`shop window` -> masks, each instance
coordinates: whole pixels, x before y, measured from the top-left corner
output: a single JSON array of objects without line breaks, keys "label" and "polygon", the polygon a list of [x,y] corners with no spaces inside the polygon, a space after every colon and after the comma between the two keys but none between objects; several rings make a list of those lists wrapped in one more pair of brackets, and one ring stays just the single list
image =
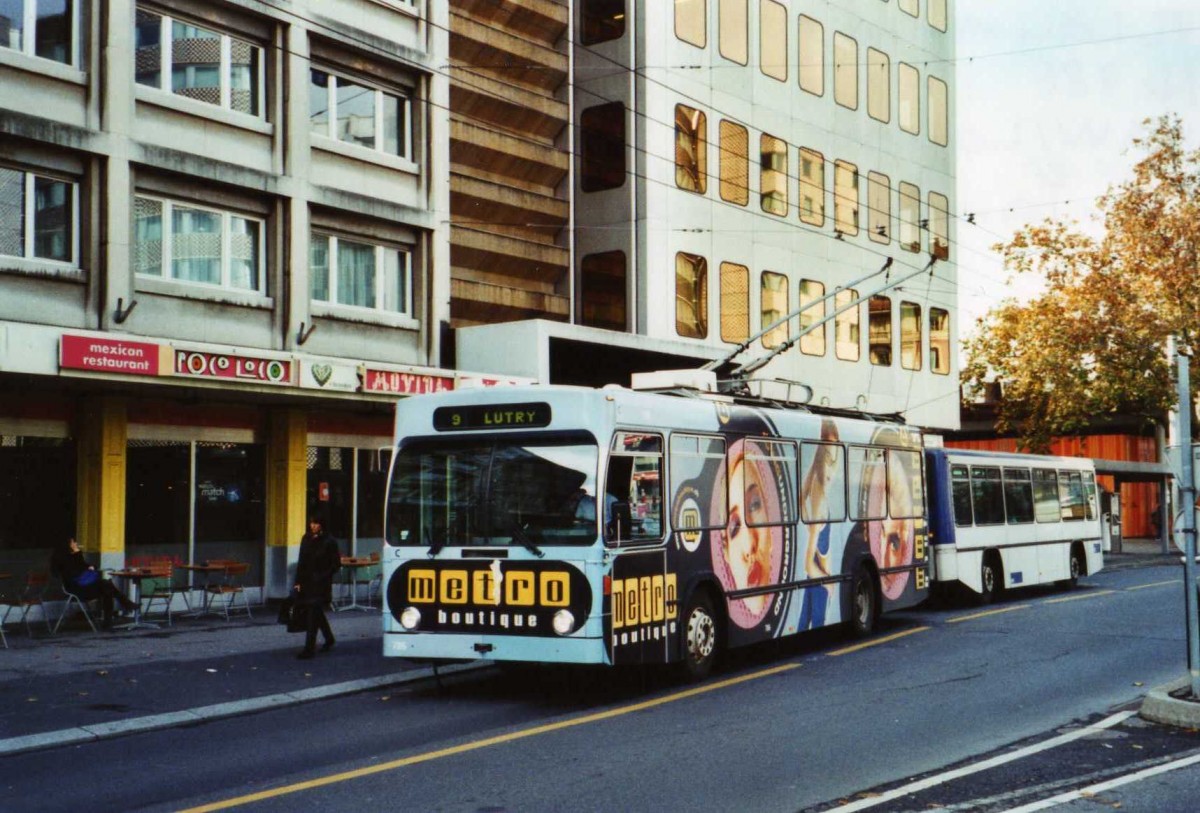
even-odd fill
[{"label": "shop window", "polygon": [[719,51],[723,58],[745,66],[748,62],[748,0],[718,0]]},{"label": "shop window", "polygon": [[705,48],[707,41],[707,0],[674,0],[674,24],[675,34],[678,39],[701,48]]},{"label": "shop window", "polygon": [[890,122],[890,59],[887,54],[874,48],[867,47],[867,110],[870,117],[885,123]]},{"label": "shop window", "polygon": [[720,138],[720,195],[723,200],[741,205],[747,205],[749,198],[748,175],[749,171],[748,132],[746,128],[738,124],[722,119],[719,126]]},{"label": "shop window", "polygon": [[313,232],[310,242],[310,276],[311,296],[314,301],[349,307],[412,315],[411,254],[405,250]]},{"label": "shop window", "polygon": [[239,38],[139,8],[135,17],[135,79],[136,83],[233,111],[263,118],[265,81],[262,48]]},{"label": "shop window", "polygon": [[929,339],[930,349],[930,369],[934,374],[947,375],[950,371],[950,316],[947,310],[931,307],[930,312]]},{"label": "shop window", "polygon": [[127,443],[126,466],[125,536],[127,557],[167,556],[184,564],[189,561],[189,542],[191,535],[191,441],[130,439]]},{"label": "shop window", "polygon": [[873,241],[885,244],[889,243],[891,235],[890,228],[890,179],[885,175],[872,171],[868,175],[868,236]]},{"label": "shop window", "polygon": [[919,0],[898,0],[898,4],[901,11],[914,17],[919,17]]},{"label": "shop window", "polygon": [[823,226],[825,221],[825,161],[822,153],[806,148],[800,148],[799,154],[800,162],[800,176],[799,185],[800,203],[799,207],[801,221],[810,225]]},{"label": "shop window", "polygon": [[315,135],[390,155],[411,158],[411,101],[407,96],[387,91],[314,67],[310,72],[309,106],[311,131]]},{"label": "shop window", "polygon": [[786,81],[788,68],[787,51],[787,10],[784,5],[774,0],[762,0],[759,11],[760,23],[760,68],[764,74],[780,81]]},{"label": "shop window", "polygon": [[136,196],[134,204],[134,266],[139,275],[235,290],[265,293],[265,225],[263,221],[230,212],[147,196]]},{"label": "shop window", "polygon": [[854,39],[840,32],[835,32],[833,40],[834,58],[834,97],[837,104],[850,109],[858,109],[858,44]]},{"label": "shop window", "polygon": [[948,27],[948,15],[947,0],[928,0],[927,7],[927,12],[929,25],[939,31],[946,32]]},{"label": "shop window", "polygon": [[49,261],[78,265],[78,183],[8,168],[0,166],[0,256]]},{"label": "shop window", "polygon": [[801,309],[799,320],[801,335],[799,343],[801,352],[807,355],[824,356],[826,352],[826,327],[824,323],[814,328],[812,327],[826,318],[825,297],[825,287],[823,283],[806,279],[800,281],[799,302]]},{"label": "shop window", "polygon": [[32,570],[45,571],[52,550],[76,534],[76,491],[77,449],[73,439],[58,437],[44,437],[0,434],[0,570],[20,575]]},{"label": "shop window", "polygon": [[930,249],[931,254],[940,260],[948,260],[950,255],[949,247],[949,205],[948,200],[945,196],[938,193],[930,192],[928,202],[929,209]]},{"label": "shop window", "polygon": [[76,65],[76,31],[78,24],[78,4],[72,0],[0,0],[0,47],[5,47],[33,56],[69,65]]},{"label": "shop window", "polygon": [[326,532],[337,541],[343,554],[348,556],[352,550],[354,503],[354,480],[355,450],[347,447],[308,446],[307,450],[306,501],[306,516],[318,516],[324,520]]},{"label": "shop window", "polygon": [[[778,321],[789,313],[789,284],[786,275],[765,270],[761,275],[760,306],[760,329],[764,329]],[[786,341],[790,335],[790,321],[782,324],[763,335],[762,342],[764,347],[773,348]]]},{"label": "shop window", "polygon": [[684,105],[675,105],[675,143],[676,185],[681,189],[705,195],[707,177],[706,154],[707,148],[706,117],[703,112]]},{"label": "shop window", "polygon": [[624,185],[626,177],[625,109],[622,102],[614,102],[588,108],[582,112],[580,122],[580,165],[581,187],[584,192],[595,192],[618,188]]},{"label": "shop window", "polygon": [[707,261],[704,257],[679,251],[676,255],[676,331],[681,336],[691,338],[707,338]]},{"label": "shop window", "polygon": [[869,356],[871,364],[878,366],[892,366],[892,323],[891,302],[890,298],[882,296],[874,296],[869,299],[868,312],[868,334]]},{"label": "shop window", "polygon": [[762,210],[779,216],[786,216],[788,208],[787,193],[788,189],[787,150],[786,141],[764,133],[760,138],[761,173],[760,178],[761,190],[760,192]]},{"label": "shop window", "polygon": [[913,66],[903,63],[899,63],[898,70],[898,121],[900,128],[904,131],[915,135],[920,133],[919,70]]},{"label": "shop window", "polygon": [[749,270],[746,266],[723,261],[720,266],[720,325],[722,342],[739,343],[749,338]]},{"label": "shop window", "polygon": [[798,19],[798,45],[799,55],[798,78],[801,89],[816,96],[822,96],[824,92],[824,54],[823,25],[815,19],[802,14]]},{"label": "shop window", "polygon": [[625,32],[625,0],[584,0],[580,6],[580,40],[583,45],[589,46],[622,38]]},{"label": "shop window", "polygon": [[928,111],[928,132],[930,141],[941,146],[948,146],[948,128],[949,124],[948,103],[948,89],[945,82],[933,76],[927,76]]},{"label": "shop window", "polygon": [[194,495],[195,503],[195,560],[230,559],[251,563],[251,569],[247,576],[247,584],[262,583],[262,559],[264,550],[265,520],[265,454],[263,445],[251,444],[198,442],[196,446]]},{"label": "shop window", "polygon": [[834,170],[834,219],[835,229],[843,235],[852,236],[857,235],[859,231],[859,180],[857,166],[848,162],[837,159]]},{"label": "shop window", "polygon": [[920,193],[917,186],[903,181],[899,185],[899,243],[904,250],[916,253],[921,250],[920,220]]},{"label": "shop window", "polygon": [[627,326],[626,300],[627,272],[626,254],[622,251],[616,250],[583,256],[580,267],[580,293],[581,323],[586,326],[625,332]]},{"label": "shop window", "polygon": [[920,370],[922,366],[922,324],[921,305],[905,301],[900,302],[900,357],[901,367],[908,370]]},{"label": "shop window", "polygon": [[384,536],[383,525],[384,502],[386,498],[386,483],[392,452],[390,448],[377,449],[361,449],[357,451],[358,468],[357,477],[356,514],[357,518],[356,535],[352,544],[352,550],[355,556],[369,555],[381,550]]},{"label": "shop window", "polygon": [[858,297],[857,290],[847,289],[835,293],[834,308],[837,313],[834,320],[835,340],[835,354],[838,359],[846,361],[857,362],[861,358],[860,337],[860,304],[849,307]]}]

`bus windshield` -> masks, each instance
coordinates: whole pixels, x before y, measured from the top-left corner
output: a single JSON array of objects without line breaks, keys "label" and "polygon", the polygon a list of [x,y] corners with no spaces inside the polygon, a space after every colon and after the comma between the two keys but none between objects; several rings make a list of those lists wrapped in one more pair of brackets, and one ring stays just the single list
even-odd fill
[{"label": "bus windshield", "polygon": [[421,545],[437,551],[446,546],[519,546],[540,554],[540,546],[565,544],[588,545],[598,540],[598,525],[595,508],[598,448],[593,438],[572,437],[553,439],[469,439],[462,442],[417,441],[403,447],[396,456],[388,498],[388,539],[392,545]]}]

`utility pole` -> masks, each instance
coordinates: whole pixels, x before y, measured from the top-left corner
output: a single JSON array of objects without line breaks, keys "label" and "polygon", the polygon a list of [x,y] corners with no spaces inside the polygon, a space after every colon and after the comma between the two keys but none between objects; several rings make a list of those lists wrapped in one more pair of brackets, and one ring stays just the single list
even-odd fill
[{"label": "utility pole", "polygon": [[1172,336],[1167,341],[1168,359],[1176,365],[1177,408],[1172,416],[1178,453],[1178,475],[1179,509],[1182,516],[1181,531],[1184,537],[1184,569],[1187,648],[1191,698],[1200,698],[1200,619],[1198,615],[1196,572],[1196,532],[1195,513],[1196,495],[1191,444],[1191,422],[1192,408],[1190,392],[1189,367],[1190,348],[1180,347],[1176,338]]}]

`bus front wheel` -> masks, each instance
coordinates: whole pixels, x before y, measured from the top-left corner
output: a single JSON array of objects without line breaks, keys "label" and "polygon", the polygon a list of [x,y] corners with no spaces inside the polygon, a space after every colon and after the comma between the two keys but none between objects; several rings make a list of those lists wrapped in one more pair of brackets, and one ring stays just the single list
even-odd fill
[{"label": "bus front wheel", "polygon": [[980,574],[981,578],[981,589],[977,598],[978,604],[983,605],[991,603],[996,595],[1000,578],[1000,573],[995,556],[991,554],[985,554],[982,562]]},{"label": "bus front wheel", "polygon": [[684,625],[683,654],[680,671],[685,680],[692,682],[703,680],[711,672],[718,652],[719,638],[719,627],[710,597],[702,590],[696,590],[691,594],[683,618]]}]

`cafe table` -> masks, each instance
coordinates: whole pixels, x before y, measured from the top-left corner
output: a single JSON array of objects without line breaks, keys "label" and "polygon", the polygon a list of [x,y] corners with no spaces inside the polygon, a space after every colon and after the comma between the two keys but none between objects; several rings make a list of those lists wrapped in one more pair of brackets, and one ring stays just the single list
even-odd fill
[{"label": "cafe table", "polygon": [[357,574],[359,570],[379,564],[378,560],[368,556],[362,557],[342,556],[340,560],[342,568],[348,571],[349,577],[347,584],[350,595],[350,601],[343,605],[336,607],[336,611],[358,610],[371,611],[375,608],[357,602],[357,588],[359,581]]},{"label": "cafe table", "polygon": [[201,607],[188,613],[192,617],[200,617],[206,615],[221,615],[215,611],[209,612],[209,594],[207,588],[210,577],[214,574],[223,574],[227,565],[223,563],[207,562],[174,565],[176,568],[192,573],[199,577],[200,583],[191,585],[191,591],[200,591],[202,598]]},{"label": "cafe table", "polygon": [[133,622],[113,628],[117,629],[160,628],[159,624],[142,620],[141,609],[141,583],[148,578],[161,578],[161,572],[148,568],[127,568],[111,571],[110,575],[120,579],[129,586],[131,600],[135,603]]}]

